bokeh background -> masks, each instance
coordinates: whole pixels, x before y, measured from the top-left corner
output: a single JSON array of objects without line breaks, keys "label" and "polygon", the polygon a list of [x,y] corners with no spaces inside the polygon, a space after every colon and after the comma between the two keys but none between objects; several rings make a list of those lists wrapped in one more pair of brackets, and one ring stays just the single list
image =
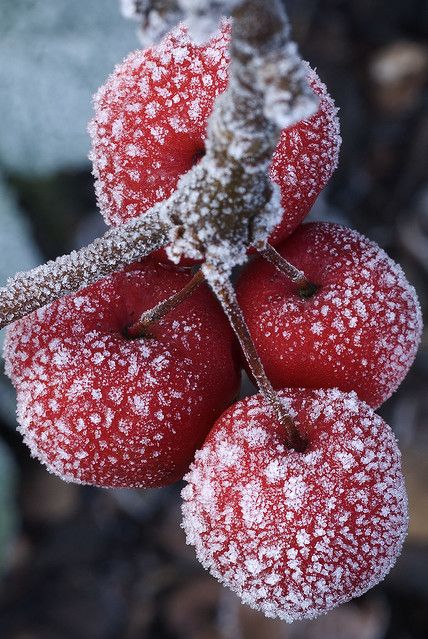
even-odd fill
[{"label": "bokeh background", "polygon": [[[30,458],[16,431],[13,393],[0,369],[0,639],[280,639],[420,639],[428,637],[428,338],[426,332],[417,361],[398,393],[380,411],[399,436],[410,499],[410,532],[401,557],[386,581],[363,597],[313,622],[286,624],[269,620],[243,606],[199,566],[180,529],[179,485],[159,491],[106,491],[62,483]],[[85,127],[91,113],[91,96],[116,63],[138,45],[134,24],[121,18],[116,0],[0,0],[0,286],[7,276],[91,241],[105,229],[96,207],[87,154],[89,143]],[[417,290],[425,313],[428,299],[428,0],[290,0],[288,4],[297,40],[305,57],[315,66],[340,107],[343,143],[339,168],[310,217],[337,221],[358,229],[383,246],[402,265]]]}]

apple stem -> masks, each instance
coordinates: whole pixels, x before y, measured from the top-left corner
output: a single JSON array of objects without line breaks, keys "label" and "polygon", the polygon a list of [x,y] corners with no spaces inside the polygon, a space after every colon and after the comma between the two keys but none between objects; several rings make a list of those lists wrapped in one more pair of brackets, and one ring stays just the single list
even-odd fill
[{"label": "apple stem", "polygon": [[125,329],[125,336],[130,339],[135,339],[147,336],[150,325],[158,321],[188,298],[189,298],[195,289],[204,282],[205,277],[202,270],[198,270],[191,280],[180,290],[165,300],[143,313],[138,321]]},{"label": "apple stem", "polygon": [[305,299],[312,297],[318,289],[318,286],[308,280],[303,271],[298,269],[284,258],[276,249],[266,242],[263,247],[264,248],[257,249],[261,255],[275,266],[278,270],[289,278],[292,282],[296,284],[299,290],[299,295]]},{"label": "apple stem", "polygon": [[219,280],[209,281],[224,310],[239,341],[244,354],[259,389],[285,430],[286,435],[285,440],[287,448],[299,451],[304,450],[305,445],[291,417],[286,411],[278,395],[268,379],[252,338],[241,309],[238,303],[235,292],[230,279],[223,280],[219,278]]}]

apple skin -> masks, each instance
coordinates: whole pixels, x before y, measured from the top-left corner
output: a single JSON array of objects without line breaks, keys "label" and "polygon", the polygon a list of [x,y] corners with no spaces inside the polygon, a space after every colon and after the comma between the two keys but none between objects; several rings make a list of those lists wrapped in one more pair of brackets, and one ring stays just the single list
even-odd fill
[{"label": "apple skin", "polygon": [[267,374],[274,387],[339,388],[345,391],[355,390],[360,397],[375,409],[393,394],[407,373],[415,358],[422,332],[421,312],[414,288],[408,283],[400,266],[393,262],[379,246],[355,231],[336,224],[315,222],[302,225],[276,249],[280,254],[305,273],[307,278],[320,288],[310,299],[302,299],[293,283],[263,258],[256,259],[243,270],[237,286],[237,296]]},{"label": "apple skin", "polygon": [[111,276],[73,295],[68,296],[15,323],[8,330],[5,347],[6,370],[17,391],[19,429],[31,451],[51,471],[70,481],[108,487],[153,487],[169,484],[182,477],[215,420],[233,400],[239,389],[240,374],[238,351],[234,336],[217,302],[204,284],[190,298],[151,327],[151,337],[129,340],[122,335],[125,327],[136,321],[143,312],[182,288],[190,280],[190,274],[146,260]]},{"label": "apple skin", "polygon": [[278,391],[308,446],[304,452],[289,451],[284,445],[284,428],[275,420],[261,395],[246,398],[229,408],[216,422],[185,478],[187,484],[183,491],[183,525],[188,543],[195,546],[198,559],[211,574],[235,592],[246,604],[270,617],[278,617],[289,622],[299,619],[313,618],[363,593],[383,579],[396,561],[408,528],[407,499],[400,464],[400,453],[390,427],[353,393],[343,393],[336,389],[320,390],[286,389]]},{"label": "apple skin", "polygon": [[[206,45],[194,45],[183,24],[171,31],[161,43],[151,48],[133,52],[119,65],[94,97],[95,114],[88,127],[92,142],[91,156],[98,204],[107,224],[117,225],[142,214],[155,204],[170,196],[175,189],[180,176],[187,172],[204,154],[207,125],[216,97],[225,91],[228,81],[230,24],[224,20],[221,30]],[[307,214],[336,167],[341,140],[337,110],[323,83],[308,65],[307,70],[308,81],[319,98],[318,111],[311,117],[283,131],[271,164],[271,177],[280,188],[284,217],[272,233],[271,242],[276,243],[291,233]],[[162,250],[157,257],[168,260]],[[194,263],[186,258],[182,263]]]}]

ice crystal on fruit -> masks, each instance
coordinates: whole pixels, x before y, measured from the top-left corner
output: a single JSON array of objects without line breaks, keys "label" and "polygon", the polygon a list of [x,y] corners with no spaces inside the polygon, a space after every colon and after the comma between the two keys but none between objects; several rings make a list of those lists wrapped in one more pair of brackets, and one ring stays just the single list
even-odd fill
[{"label": "ice crystal on fruit", "polygon": [[[384,578],[398,557],[407,529],[407,500],[400,465],[400,455],[392,430],[354,394],[345,394],[335,389],[313,391],[300,389],[279,391],[294,408],[295,423],[306,435],[309,445],[304,453],[295,453],[284,448],[281,426],[270,418],[261,396],[246,398],[224,413],[214,426],[185,479],[188,483],[183,490],[183,523],[188,543],[194,545],[199,560],[213,575],[239,595],[243,602],[271,617],[278,617],[290,622],[298,619],[313,618],[364,592]],[[223,452],[230,448],[234,450],[234,465]]]}]

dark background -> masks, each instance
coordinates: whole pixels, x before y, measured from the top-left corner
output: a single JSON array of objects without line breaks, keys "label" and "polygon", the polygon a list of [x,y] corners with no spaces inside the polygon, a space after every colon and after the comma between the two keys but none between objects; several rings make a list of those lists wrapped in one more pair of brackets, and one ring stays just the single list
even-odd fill
[{"label": "dark background", "polygon": [[[295,639],[418,639],[428,637],[428,392],[428,346],[426,332],[416,363],[396,395],[380,411],[399,436],[411,510],[410,532],[402,556],[388,578],[364,597],[313,622],[286,624],[269,620],[243,606],[199,566],[180,529],[179,486],[153,491],[108,491],[67,485],[49,474],[29,456],[14,428],[6,382],[2,380],[0,436],[5,451],[0,458],[0,554],[3,564],[0,580],[0,639],[251,639],[260,637]],[[343,142],[339,168],[311,215],[317,218],[335,220],[354,227],[379,243],[400,263],[417,289],[424,313],[428,303],[428,8],[427,0],[293,0],[288,3],[296,37],[304,55],[318,71],[340,107]],[[14,231],[29,248],[22,260],[48,259],[88,242],[105,228],[96,209],[89,166],[80,147],[74,150],[73,125],[84,131],[85,122],[64,121],[49,147],[42,117],[25,81],[15,73],[0,78],[0,134],[18,141],[8,148],[0,142],[0,182],[9,190],[1,205],[22,218],[22,230]],[[122,20],[113,1],[73,2],[73,16],[63,2],[2,1],[0,19],[0,64],[16,64],[15,49],[22,37],[22,68],[31,61],[31,36],[45,56],[41,58],[39,73],[51,73],[47,59],[56,39],[72,42],[78,33],[93,47],[104,41],[107,52],[91,76],[91,47],[84,51],[77,75],[84,69],[84,87],[89,96],[116,61],[137,44],[133,24]],[[19,114],[11,106],[12,95],[22,101],[24,116],[31,121],[24,143],[31,141],[32,165],[19,149],[23,137]],[[65,83],[73,90],[72,77],[64,67]],[[55,118],[55,94],[50,99]],[[58,90],[58,104],[64,95]],[[44,13],[43,21],[34,19]]]}]

